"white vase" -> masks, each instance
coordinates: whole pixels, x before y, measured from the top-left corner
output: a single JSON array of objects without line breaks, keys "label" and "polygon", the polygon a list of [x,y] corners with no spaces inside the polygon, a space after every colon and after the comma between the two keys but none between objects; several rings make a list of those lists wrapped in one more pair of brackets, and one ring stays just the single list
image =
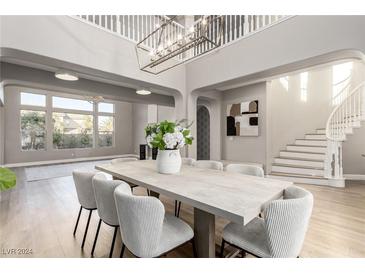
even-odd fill
[{"label": "white vase", "polygon": [[179,172],[181,167],[182,162],[179,150],[159,150],[157,156],[156,163],[157,161],[157,170],[159,173],[168,174],[174,174]]}]

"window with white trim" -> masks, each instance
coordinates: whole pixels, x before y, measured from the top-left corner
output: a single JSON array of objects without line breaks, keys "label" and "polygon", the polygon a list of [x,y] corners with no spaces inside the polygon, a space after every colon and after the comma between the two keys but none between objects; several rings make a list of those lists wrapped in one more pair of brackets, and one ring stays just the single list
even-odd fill
[{"label": "window with white trim", "polygon": [[46,146],[46,95],[42,94],[33,93],[27,92],[20,92],[20,123],[21,145],[21,149],[24,151],[41,150],[45,150]]},{"label": "window with white trim", "polygon": [[98,146],[101,147],[109,147],[113,146],[114,142],[114,104],[108,103],[99,103],[98,106]]}]

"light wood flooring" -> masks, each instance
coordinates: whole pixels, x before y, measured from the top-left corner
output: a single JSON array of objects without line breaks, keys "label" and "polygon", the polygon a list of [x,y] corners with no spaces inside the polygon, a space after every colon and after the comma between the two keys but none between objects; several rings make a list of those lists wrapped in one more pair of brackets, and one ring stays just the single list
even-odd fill
[{"label": "light wood flooring", "polygon": [[[89,257],[97,226],[98,218],[96,211],[93,213],[84,250],[80,249],[83,234],[87,218],[86,210],[81,217],[78,230],[75,238],[72,234],[79,208],[73,181],[71,176],[28,182],[24,179],[25,175],[23,169],[19,168],[16,170],[18,177],[18,182],[16,188],[0,193],[0,257]],[[365,257],[365,182],[349,182],[345,189],[306,185],[300,185],[313,193],[314,197],[314,209],[306,239],[300,257]],[[108,257],[112,237],[113,229],[103,224],[100,233],[94,257]],[[192,257],[192,248],[190,243],[168,254],[167,257]],[[221,218],[216,218],[216,249],[218,252],[221,239],[221,232],[227,221]],[[187,205],[182,205],[181,218],[193,225],[193,209]],[[173,212],[174,201],[163,196],[161,198],[168,212]],[[10,249],[31,249],[31,254],[7,254]],[[113,257],[119,257],[121,242],[120,234],[118,233]],[[146,191],[142,188],[136,188],[135,193],[145,195]],[[132,257],[127,251],[125,257]]]}]

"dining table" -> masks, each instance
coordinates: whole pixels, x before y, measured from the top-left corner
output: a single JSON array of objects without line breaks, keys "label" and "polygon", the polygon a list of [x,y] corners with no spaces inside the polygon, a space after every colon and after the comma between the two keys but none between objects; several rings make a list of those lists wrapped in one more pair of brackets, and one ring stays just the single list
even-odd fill
[{"label": "dining table", "polygon": [[251,176],[237,173],[208,169],[202,169],[187,165],[182,165],[180,172],[176,174],[162,174],[157,171],[155,160],[141,160],[112,164],[101,164],[94,167],[98,170],[107,173],[118,179],[122,180],[130,184],[144,187],[148,189],[151,195],[157,197],[161,194],[189,205],[194,208],[194,238],[198,257],[215,257],[215,219],[217,215],[230,221],[244,226],[259,215],[270,201],[279,199],[283,196],[284,190],[292,184],[292,182],[262,177]]}]

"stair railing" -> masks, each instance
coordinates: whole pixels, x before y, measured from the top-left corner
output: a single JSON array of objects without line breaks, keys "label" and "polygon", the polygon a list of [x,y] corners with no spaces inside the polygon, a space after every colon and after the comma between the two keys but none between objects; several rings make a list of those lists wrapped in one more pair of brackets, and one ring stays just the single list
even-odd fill
[{"label": "stair railing", "polygon": [[349,92],[349,88],[347,86],[341,93],[341,102],[336,106],[327,120],[326,129],[326,135],[328,142],[325,165],[325,177],[333,179],[343,180],[342,148],[342,144],[346,139],[346,134],[350,133],[355,126],[359,126],[359,124],[365,117],[365,81],[364,81]]},{"label": "stair railing", "polygon": [[365,81],[364,81],[349,92],[347,96],[340,104],[336,106],[329,117],[327,121],[326,128],[326,136],[328,140],[333,141],[340,142],[345,141],[347,132],[348,132],[365,117]]}]

